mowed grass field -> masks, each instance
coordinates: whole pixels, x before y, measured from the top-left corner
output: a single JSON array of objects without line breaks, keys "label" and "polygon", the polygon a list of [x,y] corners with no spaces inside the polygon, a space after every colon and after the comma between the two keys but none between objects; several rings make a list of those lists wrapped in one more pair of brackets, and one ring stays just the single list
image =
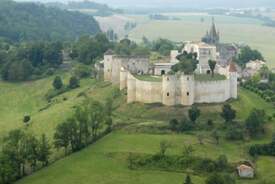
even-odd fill
[{"label": "mowed grass field", "polygon": [[[137,16],[136,20],[141,23],[135,29],[130,32],[129,37],[134,40],[141,41],[142,37],[145,36],[152,40],[159,38],[166,38],[175,41],[196,41],[200,40],[202,36],[204,36],[207,30],[209,30],[211,24],[212,16],[207,14],[201,13],[196,13],[192,14],[188,13],[176,13],[172,14],[165,14],[168,16],[176,17],[182,20],[163,20],[159,21],[155,20],[150,20],[145,15],[142,20],[141,16]],[[223,42],[229,43],[231,42],[247,44],[253,48],[261,51],[268,62],[268,66],[275,67],[275,28],[271,27],[263,26],[262,22],[254,19],[233,17],[227,16],[214,16],[215,18],[217,28],[220,32],[221,40]],[[202,17],[205,21],[201,22]],[[135,18],[132,15],[131,18]]]},{"label": "mowed grass field", "polygon": [[[161,141],[165,140],[171,143],[172,148],[168,150],[168,154],[181,154],[184,145],[192,145],[195,151],[194,154],[204,157],[215,158],[222,154],[226,155],[231,163],[235,163],[241,160],[249,159],[247,152],[247,148],[250,144],[268,142],[271,140],[271,135],[274,128],[274,122],[269,124],[268,135],[258,141],[230,142],[221,139],[221,144],[217,146],[209,134],[211,132],[193,132],[189,134],[174,134],[170,133],[164,134],[135,132],[136,127],[146,125],[167,124],[171,118],[181,118],[187,111],[188,107],[167,107],[156,104],[146,105],[138,103],[128,104],[125,103],[125,96],[122,96],[119,103],[116,103],[116,108],[113,116],[114,116],[115,123],[130,124],[124,128],[119,129],[108,135],[86,149],[56,162],[48,167],[37,172],[17,182],[19,184],[88,184],[92,183],[105,184],[179,184],[183,182],[186,173],[176,172],[170,172],[154,170],[129,170],[127,164],[127,158],[130,152],[139,153],[153,154],[159,151],[159,145]],[[81,101],[77,96],[78,93],[84,90],[88,95],[102,101],[111,93],[113,87],[107,84],[89,79],[87,79],[81,82],[82,88],[64,95],[68,97],[68,101],[51,106],[48,110],[45,110],[45,115],[38,113],[34,117],[33,123],[34,131],[45,132],[53,132],[53,127],[63,118],[69,115],[73,106]],[[274,112],[274,108],[254,94],[241,88],[239,98],[231,103],[234,109],[238,110],[238,119],[242,120],[246,118],[250,110],[254,108],[264,108],[270,116]],[[27,106],[30,112],[36,112],[45,102],[41,99],[44,93],[44,89],[50,88],[51,82],[51,78],[34,82],[37,85],[31,85],[26,88],[24,83],[21,87],[16,88],[19,94],[28,89],[35,94],[35,89],[41,87],[41,91],[36,94],[36,98],[17,98],[16,93],[12,98],[8,92],[4,98],[17,99],[17,104],[26,103],[30,100],[34,105]],[[238,180],[238,184],[256,184],[264,178],[269,182],[275,181],[275,173],[271,171],[275,169],[275,157],[260,157],[256,164],[257,168],[257,179],[253,180]],[[199,105],[202,113],[199,121],[206,121],[210,116],[216,125],[223,122],[219,114],[221,107],[220,103],[211,105]],[[206,176],[202,175],[192,175],[193,183],[200,184],[204,184]],[[18,108],[14,117],[8,115],[5,119],[20,119],[24,107],[22,104],[21,108]],[[199,145],[197,133],[203,133],[205,137],[203,146]],[[8,84],[2,83],[2,85],[10,85],[10,91],[15,89],[13,84]],[[14,124],[10,129],[21,125]]]},{"label": "mowed grass field", "polygon": [[[14,83],[9,83],[0,81],[0,118],[1,116],[0,125],[0,138],[7,134],[8,131],[17,128],[26,128],[23,122],[23,118],[26,114],[31,116],[31,122],[28,128],[34,133],[38,135],[45,133],[51,138],[57,124],[63,121],[73,113],[73,107],[79,104],[83,101],[83,97],[78,95],[82,92],[87,92],[91,93],[93,97],[99,100],[105,100],[103,99],[109,95],[106,93],[111,93],[113,87],[110,84],[100,83],[93,79],[85,79],[81,80],[80,85],[82,87],[70,91],[56,97],[49,104],[45,97],[46,94],[52,87],[54,76],[47,78],[30,82]],[[64,84],[67,85],[71,75],[68,73],[66,74],[61,74]],[[95,87],[98,85],[105,85],[105,87],[99,88]]]}]

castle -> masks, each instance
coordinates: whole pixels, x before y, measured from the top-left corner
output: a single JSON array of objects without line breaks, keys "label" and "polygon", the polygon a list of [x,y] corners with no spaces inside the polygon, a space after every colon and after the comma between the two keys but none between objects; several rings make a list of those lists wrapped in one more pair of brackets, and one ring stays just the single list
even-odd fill
[{"label": "castle", "polygon": [[[175,50],[171,52],[169,61],[164,63],[162,62],[150,64],[149,57],[118,56],[111,51],[107,51],[102,62],[104,66],[104,80],[112,82],[112,84],[119,86],[121,90],[126,89],[127,91],[127,102],[160,103],[169,106],[180,105],[189,106],[195,103],[221,103],[233,98],[237,98],[237,73],[235,65],[232,62],[225,66],[217,65],[215,72],[225,76],[223,79],[215,80],[202,80],[196,79],[196,75],[209,75],[210,69],[208,65],[208,60],[218,60],[218,53],[215,45],[211,45],[204,42],[187,42],[182,51]],[[191,53],[197,53],[199,62],[194,75],[186,75],[182,73],[169,74],[173,65],[178,64],[177,56],[184,52]],[[140,79],[140,76],[150,76],[151,80],[146,80]]]}]

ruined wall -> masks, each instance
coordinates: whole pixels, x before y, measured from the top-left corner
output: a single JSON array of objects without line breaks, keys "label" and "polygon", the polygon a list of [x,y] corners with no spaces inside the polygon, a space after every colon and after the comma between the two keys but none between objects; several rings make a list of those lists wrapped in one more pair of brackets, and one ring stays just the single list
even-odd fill
[{"label": "ruined wall", "polygon": [[104,80],[109,81],[116,85],[120,85],[121,80],[120,77],[120,72],[122,68],[129,71],[134,74],[148,74],[149,72],[149,58],[143,57],[129,57],[110,55],[105,55],[104,58]]}]

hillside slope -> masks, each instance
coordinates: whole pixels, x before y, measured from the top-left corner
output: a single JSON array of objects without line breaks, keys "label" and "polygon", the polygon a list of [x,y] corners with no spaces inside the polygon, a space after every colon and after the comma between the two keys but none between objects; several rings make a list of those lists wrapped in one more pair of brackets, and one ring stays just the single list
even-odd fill
[{"label": "hillside slope", "polygon": [[7,0],[0,0],[0,37],[5,38],[12,41],[22,41],[45,40],[72,40],[81,35],[86,34],[93,35],[100,32],[99,26],[95,19],[91,16],[82,14],[78,12],[72,12],[55,8],[48,8],[43,5],[32,3],[17,3],[13,1]]}]

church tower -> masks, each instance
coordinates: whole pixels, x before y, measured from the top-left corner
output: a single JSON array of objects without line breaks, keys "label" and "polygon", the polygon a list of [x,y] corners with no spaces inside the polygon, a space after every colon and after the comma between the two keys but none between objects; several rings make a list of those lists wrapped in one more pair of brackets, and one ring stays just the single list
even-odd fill
[{"label": "church tower", "polygon": [[214,45],[218,44],[220,40],[220,37],[219,33],[216,28],[214,17],[212,19],[212,24],[210,29],[202,39],[203,42]]}]

